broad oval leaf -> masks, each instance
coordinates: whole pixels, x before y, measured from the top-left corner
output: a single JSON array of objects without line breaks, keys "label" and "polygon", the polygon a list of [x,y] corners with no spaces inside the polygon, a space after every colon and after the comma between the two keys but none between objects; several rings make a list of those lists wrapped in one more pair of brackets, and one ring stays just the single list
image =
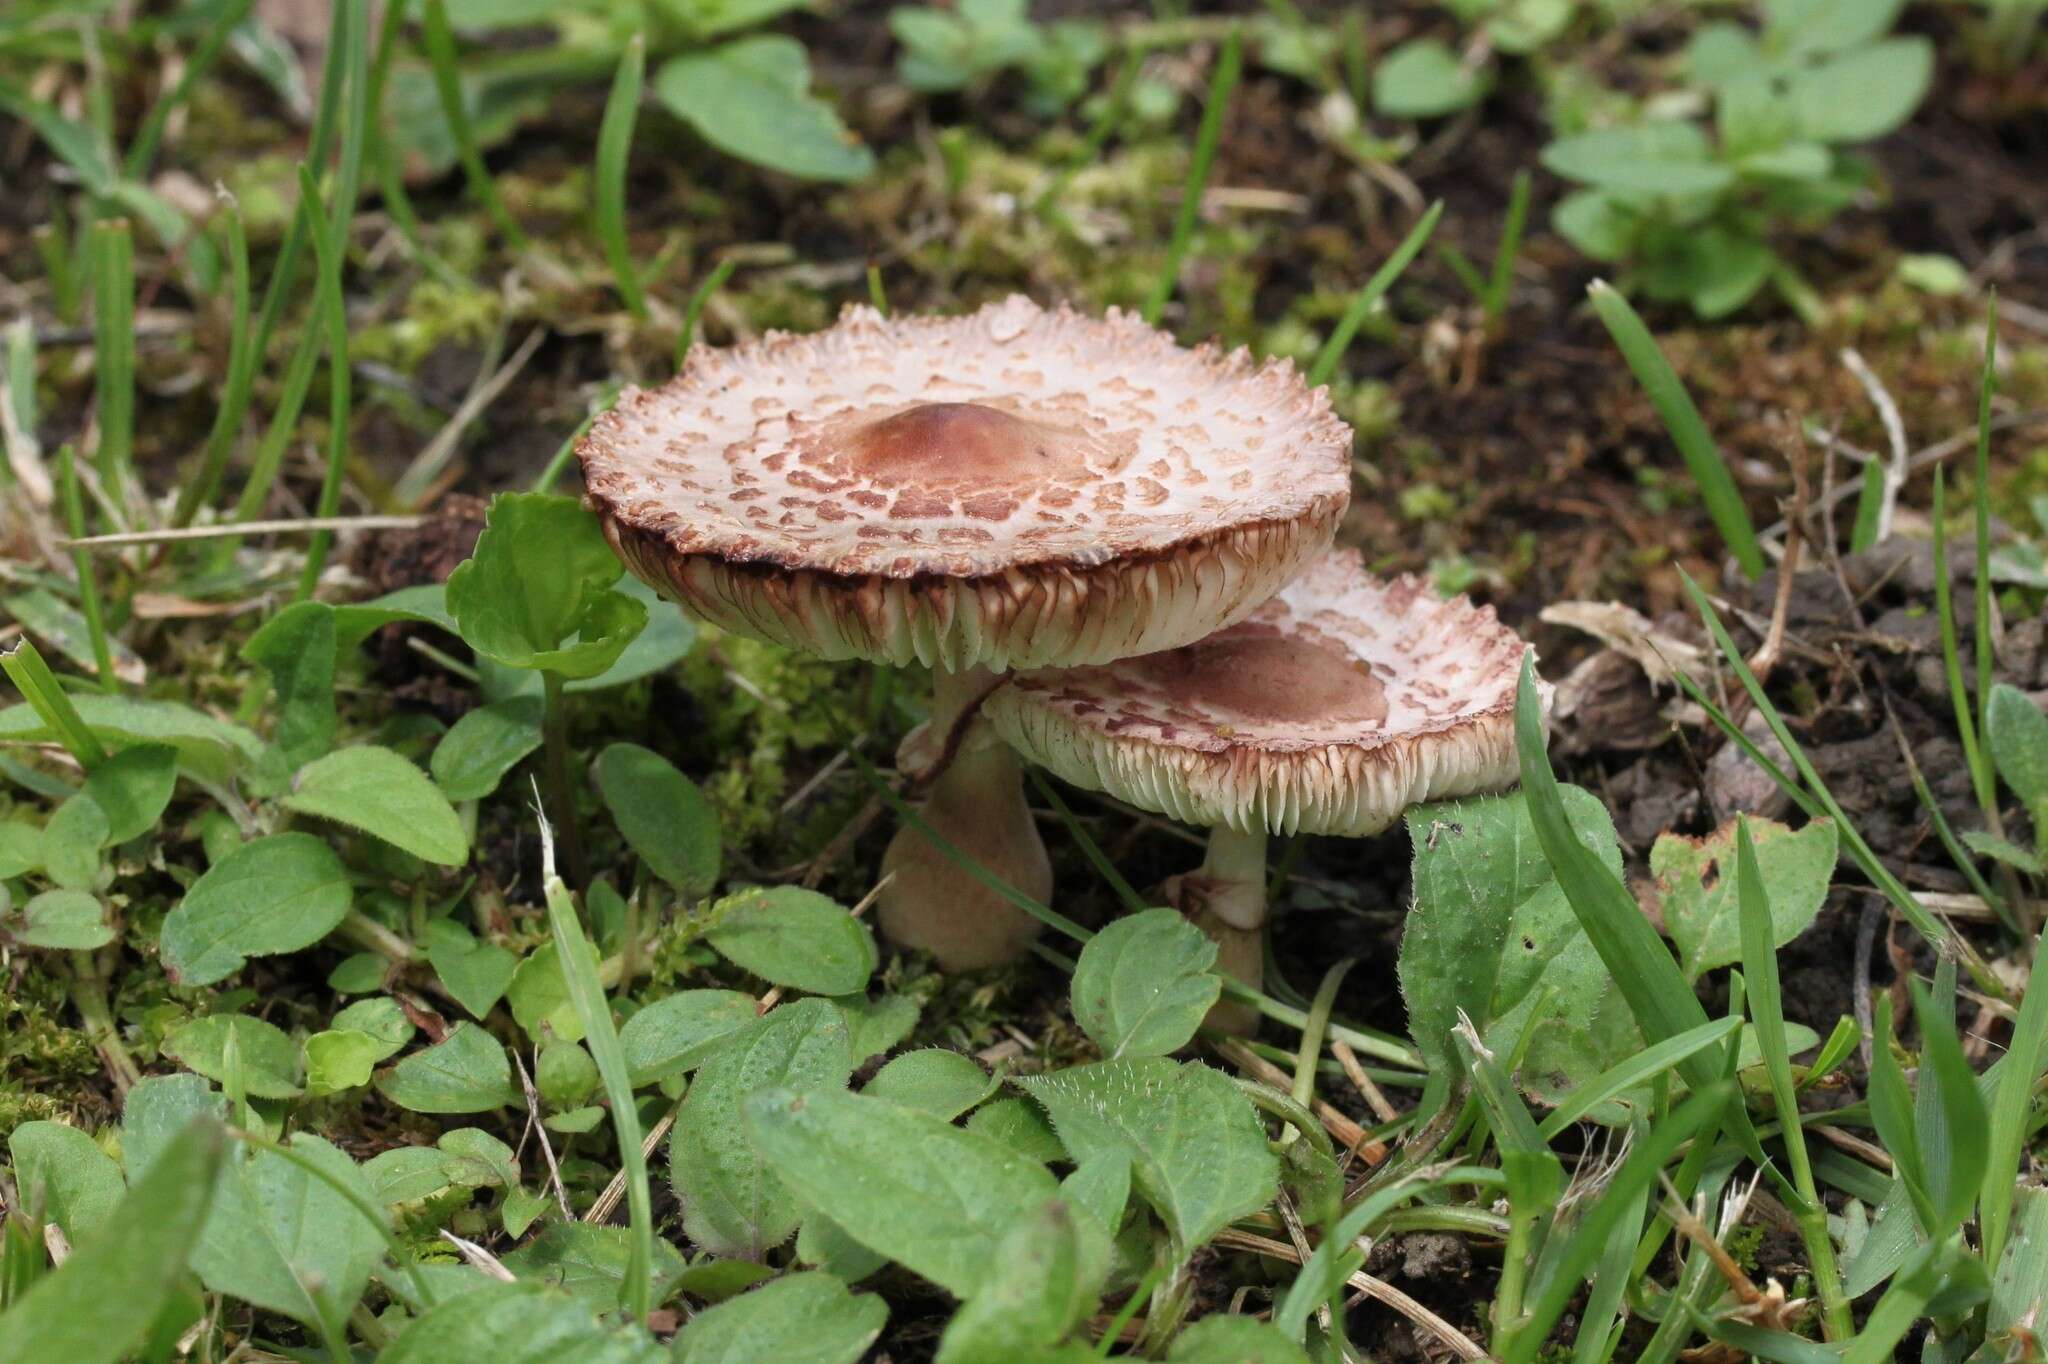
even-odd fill
[{"label": "broad oval leaf", "polygon": [[1695,195],[1716,193],[1734,181],[1733,170],[1712,161],[1712,149],[1704,134],[1690,123],[1655,121],[1637,125],[1598,129],[1561,138],[1548,144],[1540,154],[1543,164],[1559,176],[1613,190],[1642,195]]},{"label": "broad oval leaf", "polygon": [[756,1021],[756,998],[738,991],[702,989],[685,991],[660,999],[636,1012],[621,1028],[619,1039],[628,1066],[630,1082],[638,1087],[689,1071],[702,1064],[725,1038]]},{"label": "broad oval leaf", "polygon": [[82,1244],[110,1218],[126,1190],[119,1166],[85,1132],[55,1121],[30,1121],[15,1128],[8,1140],[15,1184],[23,1210],[41,1209],[43,1218],[60,1226],[75,1247]]},{"label": "broad oval leaf", "polygon": [[1133,1058],[1070,1068],[1016,1082],[1045,1107],[1064,1146],[1080,1162],[1109,1153],[1129,1158],[1136,1186],[1164,1219],[1183,1255],[1205,1244],[1232,1221],[1264,1207],[1277,1192],[1279,1168],[1254,1107],[1228,1076],[1198,1063],[1176,1064],[1163,1058]]},{"label": "broad oval leaf", "polygon": [[[1695,980],[1707,970],[1742,960],[1741,921],[1736,894],[1735,857],[1736,824],[1732,821],[1702,840],[1669,833],[1660,835],[1651,849],[1650,864],[1667,933],[1677,947],[1686,979]],[[1786,946],[1813,922],[1825,902],[1838,853],[1834,822],[1819,818],[1796,832],[1774,821],[1750,818],[1748,823],[1769,895],[1773,948]]]},{"label": "broad oval leaf", "polygon": [[247,957],[295,951],[320,940],[346,917],[354,898],[346,868],[325,841],[308,833],[290,832],[261,838],[236,848],[202,875],[165,920],[160,945],[164,965],[175,983],[192,986],[214,984],[240,969]]},{"label": "broad oval leaf", "polygon": [[1443,42],[1432,37],[1407,41],[1385,55],[1376,65],[1372,79],[1373,104],[1378,113],[1391,118],[1437,118],[1470,107],[1485,98],[1492,82],[1486,68],[1471,68]]},{"label": "broad oval leaf", "polygon": [[1221,994],[1221,979],[1214,971],[1217,945],[1173,909],[1154,908],[1113,920],[1082,948],[1070,989],[1075,1020],[1109,1057],[1166,1055],[1187,1044]]},{"label": "broad oval leaf", "polygon": [[149,831],[161,818],[173,794],[177,771],[177,752],[167,744],[142,743],[123,749],[89,773],[79,793],[99,806],[107,821],[106,845],[122,844]]},{"label": "broad oval leaf", "polygon": [[300,1074],[300,1048],[287,1033],[266,1021],[244,1014],[223,1014],[189,1020],[167,1036],[162,1050],[192,1071],[225,1086],[229,1079],[228,1051],[231,1041],[239,1056],[239,1079],[247,1095],[263,1098],[292,1098],[302,1092],[297,1082]]},{"label": "broad oval leaf", "polygon": [[712,146],[752,163],[801,178],[842,181],[862,178],[873,170],[873,155],[855,140],[831,109],[809,93],[810,71],[805,49],[795,39],[780,35],[756,35],[670,59],[657,73],[653,92],[669,110],[692,125]]},{"label": "broad oval leaf", "polygon": [[340,750],[303,767],[293,779],[293,791],[281,801],[286,808],[360,829],[431,863],[457,867],[468,860],[468,842],[461,821],[443,793],[416,765],[390,749],[367,745]]},{"label": "broad oval leaf", "polygon": [[843,907],[822,894],[793,885],[741,891],[717,902],[714,925],[705,936],[713,948],[737,965],[774,984],[821,995],[845,995],[865,988],[877,964],[878,954],[871,931]]},{"label": "broad oval leaf", "polygon": [[837,1011],[826,1000],[804,999],[775,1009],[726,1043],[701,1067],[678,1113],[670,1143],[671,1174],[684,1207],[684,1226],[691,1239],[714,1253],[756,1256],[789,1238],[801,1219],[798,1202],[750,1139],[742,1114],[749,1097],[767,1090],[817,1092],[843,1088],[854,1068],[846,1028]]},{"label": "broad oval leaf", "polygon": [[32,897],[22,908],[23,926],[17,941],[28,947],[63,950],[92,950],[113,941],[113,930],[106,922],[103,906],[98,898],[82,890],[52,889]]},{"label": "broad oval leaf", "polygon": [[608,670],[647,622],[646,607],[611,588],[624,573],[594,516],[574,499],[543,494],[499,494],[488,507],[486,527],[469,558],[449,578],[445,599],[465,641],[478,653],[508,667],[552,671],[566,678],[590,678]]},{"label": "broad oval leaf", "polygon": [[1830,143],[1859,142],[1884,135],[1907,121],[1926,93],[1934,72],[1934,48],[1927,36],[1915,35],[1898,37],[1840,53],[1792,77],[1788,99],[1796,112],[1801,133],[1811,140]]},{"label": "broad oval leaf", "polygon": [[[527,1244],[502,1256],[503,1264],[521,1279],[546,1283],[562,1289],[598,1312],[613,1312],[625,1305],[624,1285],[632,1263],[631,1235],[627,1228],[577,1223],[552,1223]],[[687,1266],[682,1254],[668,1240],[658,1237],[654,1240],[653,1300],[665,1301]]]},{"label": "broad oval leaf", "polygon": [[473,1023],[458,1023],[441,1043],[406,1057],[376,1076],[377,1089],[398,1106],[420,1113],[474,1113],[498,1108],[520,1100],[504,1048],[491,1034]]},{"label": "broad oval leaf", "polygon": [[718,882],[722,844],[716,813],[697,786],[660,755],[638,745],[624,742],[611,744],[599,754],[595,764],[596,784],[627,843],[654,873],[688,899],[704,895]]},{"label": "broad oval leaf", "polygon": [[1197,1320],[1179,1334],[1167,1356],[1168,1364],[1311,1364],[1309,1355],[1274,1326],[1251,1317],[1219,1314]]},{"label": "broad oval leaf", "polygon": [[986,1072],[974,1058],[943,1048],[925,1048],[900,1055],[883,1066],[862,1090],[866,1096],[885,1099],[951,1121],[991,1096],[1000,1081]]},{"label": "broad oval leaf", "polygon": [[1993,686],[1988,705],[1987,724],[1988,745],[2000,774],[2008,787],[2034,810],[2048,810],[2048,713],[2016,687],[2002,683]]},{"label": "broad oval leaf", "polygon": [[678,1360],[694,1364],[856,1364],[879,1336],[889,1314],[885,1302],[876,1294],[851,1294],[842,1282],[828,1274],[814,1271],[785,1276],[729,1299],[697,1315],[677,1336],[675,1346]]},{"label": "broad oval leaf", "polygon": [[539,1284],[492,1282],[437,1303],[415,1319],[379,1357],[378,1364],[448,1364],[452,1361],[488,1361],[492,1364],[668,1364],[669,1354],[640,1328],[602,1326],[590,1305],[562,1292]]},{"label": "broad oval leaf", "polygon": [[271,679],[279,708],[274,740],[289,766],[295,768],[326,754],[332,747],[339,728],[334,679],[338,651],[336,609],[327,603],[307,601],[293,604],[269,619],[243,646],[242,657],[261,666]]},{"label": "broad oval leaf", "polygon": [[[385,1247],[380,1232],[329,1183],[291,1161],[267,1151],[257,1151],[226,1169],[192,1263],[209,1289],[308,1324],[346,1314],[357,1303]],[[293,1151],[372,1207],[376,1191],[351,1159],[324,1140],[301,1131],[290,1138]]]},{"label": "broad oval leaf", "polygon": [[436,746],[430,760],[430,773],[450,801],[479,800],[494,793],[507,773],[542,744],[544,705],[540,697],[517,696],[475,709],[460,718]]},{"label": "broad oval leaf", "polygon": [[830,1091],[799,1094],[785,1090],[756,1094],[747,1106],[747,1121],[757,1148],[805,1202],[830,1218],[852,1238],[963,1298],[973,1295],[998,1272],[1001,1241],[1023,1211],[1040,1207],[1058,1191],[1045,1168],[995,1141],[932,1116],[886,1101]]},{"label": "broad oval leaf", "polygon": [[1094,1305],[1099,1282],[1091,1274],[1075,1212],[1066,1202],[1055,1198],[1015,1223],[1005,1237],[998,1253],[999,1273],[957,1311],[944,1331],[935,1364],[1003,1364],[1057,1347]]}]

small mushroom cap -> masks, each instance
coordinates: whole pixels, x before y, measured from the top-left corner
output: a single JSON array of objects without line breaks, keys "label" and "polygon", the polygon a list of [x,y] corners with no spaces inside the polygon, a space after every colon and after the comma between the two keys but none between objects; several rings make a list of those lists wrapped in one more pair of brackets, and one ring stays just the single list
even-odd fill
[{"label": "small mushroom cap", "polygon": [[1100,319],[1014,297],[966,316],[890,319],[867,307],[849,307],[835,326],[811,335],[777,334],[731,349],[694,348],[684,372],[663,387],[627,393],[578,445],[588,492],[622,558],[648,582],[715,624],[825,657],[996,669],[1098,663],[1186,644],[1244,616],[1326,549],[1349,497],[1351,432],[1287,362],[1177,345],[1169,335],[1115,309]]},{"label": "small mushroom cap", "polygon": [[1068,781],[1201,826],[1361,836],[1381,831],[1415,803],[1505,788],[1518,776],[1512,717],[1525,642],[1465,597],[1441,601],[1419,578],[1377,579],[1367,575],[1355,551],[1331,552],[1248,618],[1187,647],[1104,666],[1020,674],[987,698],[982,713],[1013,748]]}]

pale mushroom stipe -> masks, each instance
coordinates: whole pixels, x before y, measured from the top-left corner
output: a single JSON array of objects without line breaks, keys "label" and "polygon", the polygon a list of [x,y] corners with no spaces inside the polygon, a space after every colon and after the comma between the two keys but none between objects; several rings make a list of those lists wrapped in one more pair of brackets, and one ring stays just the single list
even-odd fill
[{"label": "pale mushroom stipe", "polygon": [[[1419,578],[1375,579],[1353,551],[1334,551],[1244,620],[1187,647],[1109,665],[1021,674],[988,698],[983,713],[999,735],[1020,753],[1070,783],[1212,830],[1202,868],[1178,880],[1171,897],[1218,941],[1223,969],[1256,989],[1260,983],[1260,935],[1266,921],[1266,845],[1269,832],[1362,836],[1381,832],[1415,803],[1505,789],[1518,777],[1512,717],[1519,670],[1527,645],[1486,607],[1438,598]],[[1214,1021],[1241,1032],[1252,1016],[1225,1005]]]},{"label": "pale mushroom stipe", "polygon": [[[1171,336],[1115,309],[1101,319],[1012,297],[962,317],[890,318],[858,306],[815,335],[779,334],[725,350],[693,349],[684,371],[662,388],[627,393],[578,446],[589,497],[622,559],[645,581],[708,623],[825,658],[932,667],[935,696],[931,724],[905,742],[898,766],[930,782],[922,817],[953,846],[1038,901],[1050,899],[1051,868],[1022,794],[1016,759],[974,715],[1002,671],[1102,664],[1190,644],[1249,615],[1326,549],[1349,498],[1351,432],[1287,362],[1175,343]],[[901,945],[929,950],[949,970],[1014,960],[1040,925],[952,864],[924,836],[906,828],[892,841],[883,868],[896,874],[877,910],[883,932]]]}]

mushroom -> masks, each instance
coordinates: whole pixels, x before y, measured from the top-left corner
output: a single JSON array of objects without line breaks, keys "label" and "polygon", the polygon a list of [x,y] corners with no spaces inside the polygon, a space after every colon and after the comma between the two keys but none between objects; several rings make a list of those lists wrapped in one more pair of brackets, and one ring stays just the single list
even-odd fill
[{"label": "mushroom", "polygon": [[[1069,782],[1211,830],[1201,867],[1169,884],[1169,896],[1218,942],[1223,970],[1257,989],[1262,979],[1261,932],[1267,920],[1266,847],[1269,832],[1365,836],[1387,828],[1412,804],[1505,788],[1518,776],[1512,715],[1524,641],[1466,598],[1439,600],[1419,578],[1374,579],[1354,551],[1334,551],[1244,620],[1190,646],[1104,666],[1020,674],[986,700],[983,712],[997,733],[1021,754]],[[1256,1015],[1225,1005],[1210,1020],[1233,1031],[1249,1031]]]},{"label": "mushroom", "polygon": [[[852,306],[833,327],[810,335],[774,334],[724,351],[693,347],[685,371],[661,388],[626,393],[578,445],[589,497],[621,559],[653,586],[711,624],[824,657],[932,668],[933,719],[899,751],[899,768],[927,787],[923,818],[945,839],[1036,899],[1050,898],[1050,866],[1022,795],[1016,760],[975,719],[976,708],[1007,669],[1086,666],[1186,645],[1246,616],[1325,550],[1349,498],[1350,431],[1286,361],[1255,363],[1246,352],[1180,348],[1170,336],[1116,310],[1099,319],[1013,297],[961,317],[893,318]],[[877,907],[882,930],[898,944],[931,950],[945,969],[973,969],[1019,956],[1039,926],[906,828],[884,858],[894,877]]]}]

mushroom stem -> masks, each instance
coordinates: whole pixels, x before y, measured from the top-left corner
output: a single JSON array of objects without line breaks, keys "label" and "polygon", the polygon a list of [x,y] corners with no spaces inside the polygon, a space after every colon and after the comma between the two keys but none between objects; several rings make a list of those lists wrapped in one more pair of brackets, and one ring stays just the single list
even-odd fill
[{"label": "mushroom stem", "polygon": [[[941,682],[931,730],[960,728],[952,759],[930,787],[919,814],[934,833],[993,875],[1041,903],[1051,898],[1052,878],[1049,858],[1023,795],[1019,760],[982,720],[968,718],[961,727],[962,695],[978,698],[983,687],[960,688]],[[1015,961],[1038,935],[1042,924],[955,863],[916,827],[900,828],[885,854],[882,870],[894,876],[877,902],[877,920],[885,936],[901,947],[929,951],[944,971],[974,970]]]},{"label": "mushroom stem", "polygon": [[[1263,987],[1263,929],[1267,919],[1266,870],[1267,831],[1262,825],[1247,833],[1219,824],[1211,830],[1204,861],[1197,871],[1179,879],[1172,897],[1193,923],[1218,944],[1217,966],[1225,975],[1257,990]],[[1206,1027],[1233,1035],[1250,1036],[1258,1029],[1258,1011],[1248,1004],[1226,1001],[1214,1005],[1205,1019]]]}]

